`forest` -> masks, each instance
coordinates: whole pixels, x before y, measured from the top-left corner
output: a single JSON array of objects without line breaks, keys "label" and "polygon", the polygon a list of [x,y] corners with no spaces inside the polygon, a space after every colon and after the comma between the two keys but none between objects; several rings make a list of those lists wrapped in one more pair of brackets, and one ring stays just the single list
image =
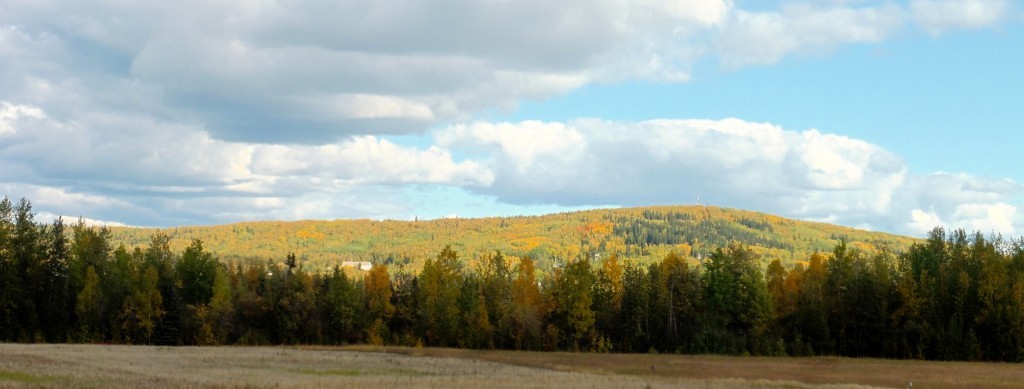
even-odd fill
[{"label": "forest", "polygon": [[581,253],[538,275],[535,260],[528,255],[514,259],[497,250],[470,264],[449,246],[426,257],[416,272],[376,263],[370,271],[354,273],[337,267],[311,272],[295,254],[259,261],[221,261],[196,238],[183,250],[172,251],[168,234],[155,233],[146,245],[114,247],[110,230],[78,223],[68,226],[60,218],[50,223],[37,222],[27,198],[15,204],[5,197],[0,203],[0,342],[82,342],[175,345],[262,344],[365,344],[497,349],[643,353],[706,353],[740,355],[826,355],[943,360],[1024,361],[1024,240],[938,228],[905,250],[865,252],[841,240],[832,248],[787,265],[775,258],[766,267],[755,249],[730,241],[698,259],[685,252],[669,251],[656,261],[642,263],[615,252],[599,257]]},{"label": "forest", "polygon": [[920,239],[808,221],[788,219],[763,213],[704,205],[677,205],[585,210],[544,215],[477,218],[448,218],[429,220],[341,220],[255,221],[209,226],[183,226],[166,228],[110,227],[112,246],[147,246],[156,232],[168,235],[171,250],[181,252],[197,238],[222,261],[283,261],[290,253],[296,255],[308,272],[327,272],[340,261],[364,261],[388,265],[392,271],[419,272],[426,258],[435,256],[444,246],[450,245],[470,267],[498,250],[513,262],[527,256],[533,259],[538,276],[542,276],[567,260],[586,254],[594,258],[614,253],[645,265],[660,261],[672,250],[683,256],[702,258],[733,242],[742,242],[759,255],[764,266],[777,257],[787,268],[815,253],[829,251],[840,241],[867,253],[885,250],[896,252],[904,251]]}]

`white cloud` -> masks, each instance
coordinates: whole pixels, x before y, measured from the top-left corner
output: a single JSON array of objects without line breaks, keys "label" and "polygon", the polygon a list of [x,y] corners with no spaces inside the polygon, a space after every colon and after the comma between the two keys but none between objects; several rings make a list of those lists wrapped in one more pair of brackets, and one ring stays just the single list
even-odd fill
[{"label": "white cloud", "polygon": [[909,221],[907,227],[911,232],[920,236],[925,234],[936,227],[946,225],[936,213],[932,211],[925,211],[918,209],[913,209],[911,212]]},{"label": "white cloud", "polygon": [[[436,146],[405,147],[374,136],[360,136],[322,146],[250,144],[213,139],[199,128],[95,113],[75,122],[63,122],[53,118],[37,106],[0,104],[0,123],[11,127],[7,141],[0,140],[0,182],[11,183],[0,192],[24,195],[51,214],[82,214],[98,220],[116,220],[137,225],[195,224],[197,220],[230,222],[232,217],[244,219],[330,217],[332,211],[343,212],[335,215],[376,216],[407,214],[408,209],[400,205],[402,188],[409,185],[446,185],[469,188],[490,185],[494,174],[483,164],[473,161],[455,161],[449,151]],[[112,130],[99,137],[91,129],[99,127]],[[381,203],[386,199],[396,200],[394,204]],[[352,201],[353,205],[341,205],[342,200]]]},{"label": "white cloud", "polygon": [[286,176],[313,177],[321,179],[339,179],[351,184],[445,184],[471,186],[489,185],[493,178],[491,172],[474,161],[454,162],[449,152],[434,146],[424,150],[400,147],[389,141],[370,136],[357,137],[337,144],[318,146],[255,145],[251,167],[254,174],[272,176]]},{"label": "white cloud", "polygon": [[1017,207],[1003,203],[996,203],[994,204],[963,204],[957,205],[954,211],[953,222],[958,225],[965,226],[968,230],[980,231],[984,233],[995,232],[1007,234],[1012,234],[1016,233],[1015,224],[1020,223],[1016,216]]},{"label": "white cloud", "polygon": [[839,189],[873,192],[884,178],[903,175],[901,166],[879,166],[871,156],[878,155],[894,159],[888,152],[864,142],[836,136],[824,136],[816,131],[797,133],[764,123],[750,123],[735,119],[719,120],[657,120],[635,123],[581,120],[565,124],[532,122],[491,124],[477,123],[471,126],[454,126],[440,131],[436,136],[440,144],[470,151],[491,145],[489,159],[495,174],[494,184],[482,190],[513,202],[522,199],[537,202],[592,204],[678,203],[689,202],[698,195],[715,201],[715,197],[733,199],[755,194],[792,198],[806,191],[833,191]]},{"label": "white cloud", "polygon": [[913,19],[924,29],[932,34],[937,35],[949,30],[958,29],[976,29],[988,27],[996,24],[1008,16],[1011,6],[1006,0],[911,0],[909,6]]},{"label": "white cloud", "polygon": [[116,226],[125,225],[118,221],[110,221],[91,218],[100,215],[117,215],[136,212],[145,213],[145,210],[129,201],[112,196],[74,191],[68,188],[6,182],[1,182],[0,187],[0,197],[7,197],[14,201],[21,198],[25,198],[32,202],[37,222],[50,223],[59,216],[63,217],[65,223],[71,223],[76,221],[80,218],[90,225],[101,225]]},{"label": "white cloud", "polygon": [[[60,54],[72,63],[98,57],[103,74],[159,88],[161,95],[149,103],[170,105],[202,123],[218,138],[266,142],[280,139],[323,144],[348,135],[371,133],[404,133],[422,131],[425,123],[457,119],[483,109],[514,106],[518,100],[544,98],[589,84],[606,64],[637,61],[613,55],[612,51],[635,40],[631,27],[640,11],[663,4],[576,1],[552,3],[462,2],[417,1],[398,3],[335,2],[304,2],[253,6],[242,3],[185,2],[148,6],[159,19],[143,13],[147,5],[107,3],[93,9],[86,7],[59,10],[45,6],[13,8],[9,21],[30,30],[50,31],[62,45]],[[726,8],[720,0],[696,2],[697,8],[675,8],[673,25],[699,25],[710,22]],[[50,64],[66,74],[78,71],[56,61]],[[375,121],[386,125],[375,126],[371,119],[411,119],[407,122]],[[317,130],[283,132],[288,127],[309,127]],[[111,23],[121,17],[134,20],[129,23]],[[174,24],[166,14],[183,16]]]},{"label": "white cloud", "polygon": [[[586,148],[585,140],[579,132],[560,123],[546,123],[535,121],[528,121],[516,124],[508,123],[495,124],[479,122],[468,125],[455,125],[437,136],[438,143],[445,147],[455,146],[479,151],[482,148],[497,152],[490,155],[507,159],[515,170],[524,174],[528,169],[541,170],[548,172],[557,169],[558,161],[569,162],[580,152]],[[539,168],[533,165],[537,161],[553,157],[555,163],[551,163]]]},{"label": "white cloud", "polygon": [[342,117],[358,119],[398,118],[404,118],[420,120],[428,120],[434,117],[432,109],[427,105],[399,97],[361,94],[341,95],[314,98],[313,101],[305,102],[305,105],[321,106],[324,111],[329,111],[339,112]]},{"label": "white cloud", "polygon": [[[1024,186],[1010,179],[991,179],[959,173],[910,174],[899,157],[872,143],[815,130],[795,131],[771,124],[731,120],[654,120],[628,123],[586,118],[569,122],[476,122],[439,128],[420,146],[403,146],[377,136],[359,136],[326,145],[265,145],[212,139],[201,129],[135,118],[93,114],[75,122],[61,122],[36,106],[4,104],[3,118],[14,129],[2,143],[0,190],[18,197],[27,196],[46,214],[83,215],[91,219],[137,225],[173,225],[250,220],[355,217],[404,218],[424,207],[409,190],[418,187],[454,188],[467,193],[445,203],[464,202],[505,209],[569,209],[597,204],[632,205],[693,203],[698,197],[704,202],[887,231],[920,234],[937,225],[1010,233],[1021,230],[1024,223],[1016,212]],[[120,129],[97,139],[88,129],[98,126]],[[89,149],[89,153],[47,151]]]},{"label": "white cloud", "polygon": [[143,116],[208,131],[213,139],[246,142],[328,144],[350,136],[421,133],[431,126],[472,120],[475,114],[493,109],[512,110],[522,100],[541,100],[596,83],[641,79],[663,82],[687,81],[695,63],[706,57],[718,58],[726,67],[771,64],[793,54],[827,51],[844,44],[880,42],[912,23],[933,32],[995,25],[1011,7],[1005,0],[913,1],[908,5],[877,1],[781,2],[753,12],[730,0],[641,0],[529,2],[482,1],[329,2],[302,0],[287,3],[178,1],[169,3],[8,1],[0,12],[0,89],[11,104],[35,104],[67,121],[79,121],[78,115],[99,112],[125,116]]},{"label": "white cloud", "polygon": [[947,221],[946,226],[1011,232],[1024,222],[1017,217],[1012,202],[1019,201],[1022,185],[1009,180],[993,180],[967,175],[936,174],[921,176],[910,174],[901,159],[883,148],[861,140],[811,130],[796,132],[765,123],[751,123],[736,119],[714,120],[656,120],[641,122],[613,122],[590,119],[568,122],[477,123],[447,127],[434,133],[438,144],[456,151],[481,154],[478,158],[494,172],[493,184],[469,190],[507,203],[576,205],[599,204],[637,205],[691,203],[697,199],[714,204],[773,212],[793,217],[820,220],[886,231],[919,234]]},{"label": "white cloud", "polygon": [[784,7],[780,11],[756,12],[737,10],[732,16],[717,42],[716,46],[725,65],[731,67],[777,63],[787,55],[798,52],[829,50],[843,44],[880,42],[904,25],[903,9],[893,5],[871,6],[855,8],[845,6],[818,6],[807,3],[795,3]]},{"label": "white cloud", "polygon": [[916,212],[909,223],[908,232],[921,233],[937,226],[1011,234],[1021,230],[1024,225],[1024,221],[1017,214],[1016,210],[1024,190],[1024,185],[1007,179],[990,179],[964,174],[934,173],[926,175],[914,177],[902,189],[900,202],[913,206]]},{"label": "white cloud", "polygon": [[[694,63],[712,57],[728,67],[772,64],[793,55],[824,52],[843,45],[881,42],[914,25],[934,34],[952,30],[998,25],[1012,7],[1005,1],[911,1],[905,4],[873,1],[783,2],[755,11],[729,0],[641,0],[526,2],[489,1],[323,2],[216,2],[188,0],[173,2],[8,0],[0,4],[0,179],[11,193],[24,193],[54,214],[81,212],[94,218],[143,225],[191,224],[244,219],[409,215],[407,188],[422,186],[456,188],[519,206],[684,203],[694,199],[859,225],[879,219],[878,229],[903,230],[914,223],[938,220],[1002,229],[1019,227],[1015,209],[1020,183],[948,174],[911,175],[898,156],[869,143],[816,130],[792,131],[775,125],[737,120],[657,120],[629,123],[590,119],[567,122],[474,123],[481,112],[511,111],[523,100],[541,100],[594,84],[636,80],[679,82],[689,80]],[[388,136],[426,133],[434,127],[434,143],[406,147]]]},{"label": "white cloud", "polygon": [[41,109],[26,105],[15,105],[5,101],[0,101],[0,139],[8,136],[12,136],[16,132],[15,123],[20,120],[41,119],[46,118]]},{"label": "white cloud", "polygon": [[77,217],[64,215],[59,215],[48,212],[40,212],[35,215],[37,222],[49,223],[58,219],[60,217],[66,226],[76,223],[79,221],[83,222],[87,226],[94,226],[98,227],[102,226],[113,227],[127,227],[124,223],[89,218],[80,216]]}]

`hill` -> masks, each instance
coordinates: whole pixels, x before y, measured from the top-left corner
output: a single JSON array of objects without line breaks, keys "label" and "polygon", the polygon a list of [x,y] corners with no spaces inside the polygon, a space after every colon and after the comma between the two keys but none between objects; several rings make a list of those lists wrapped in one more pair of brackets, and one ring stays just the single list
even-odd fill
[{"label": "hill", "polygon": [[134,247],[149,245],[151,235],[159,232],[171,236],[171,250],[181,251],[194,239],[201,239],[207,249],[224,261],[282,261],[288,253],[295,253],[309,270],[317,271],[332,267],[344,261],[369,261],[417,271],[425,258],[436,255],[445,245],[450,245],[472,266],[475,260],[499,250],[506,256],[519,257],[528,255],[537,260],[541,271],[582,255],[598,258],[612,252],[643,262],[658,259],[671,250],[690,255],[691,260],[698,261],[715,249],[736,241],[752,246],[766,262],[779,257],[786,265],[805,259],[814,251],[829,251],[842,239],[854,247],[871,253],[880,250],[901,251],[917,240],[912,238],[821,223],[793,220],[763,213],[710,206],[660,206],[650,207],[590,210],[537,216],[438,219],[425,221],[353,220],[277,222],[249,222],[203,227],[179,227],[163,229],[112,228],[113,244]]}]

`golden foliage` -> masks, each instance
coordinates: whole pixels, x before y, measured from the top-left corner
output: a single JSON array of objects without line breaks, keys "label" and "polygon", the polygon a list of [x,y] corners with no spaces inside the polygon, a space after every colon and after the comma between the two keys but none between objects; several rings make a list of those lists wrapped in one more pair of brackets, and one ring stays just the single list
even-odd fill
[{"label": "golden foliage", "polygon": [[[201,239],[209,251],[224,261],[282,261],[288,253],[296,253],[307,271],[323,272],[346,261],[367,261],[395,266],[397,271],[418,271],[425,260],[448,244],[465,259],[481,258],[497,249],[512,257],[532,256],[537,262],[537,271],[543,274],[554,264],[572,260],[582,255],[619,253],[624,259],[635,259],[643,263],[654,263],[673,250],[682,257],[706,255],[719,245],[709,240],[715,236],[696,236],[688,241],[666,245],[640,245],[627,241],[617,229],[621,222],[645,218],[645,212],[671,213],[686,218],[691,223],[718,223],[753,236],[780,242],[791,249],[761,246],[754,242],[747,242],[766,262],[778,258],[788,266],[816,251],[828,251],[841,239],[845,239],[853,247],[870,254],[882,250],[898,251],[908,247],[916,239],[825,224],[800,221],[754,212],[709,206],[662,206],[652,207],[593,210],[524,217],[461,218],[413,221],[383,220],[352,220],[273,222],[248,222],[216,226],[178,227],[162,229],[128,228],[111,228],[114,246],[145,247],[154,233],[169,235],[171,251],[181,251],[195,238]],[[751,229],[744,224],[767,227],[762,230]]]}]

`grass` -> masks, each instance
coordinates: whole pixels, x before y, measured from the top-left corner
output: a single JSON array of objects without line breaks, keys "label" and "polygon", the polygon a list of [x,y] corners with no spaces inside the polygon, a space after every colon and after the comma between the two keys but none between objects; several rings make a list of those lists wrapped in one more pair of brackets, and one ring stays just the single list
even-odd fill
[{"label": "grass", "polygon": [[305,374],[323,376],[337,375],[340,376],[358,376],[362,373],[358,370],[344,369],[322,370],[302,369],[295,371],[302,374]]},{"label": "grass", "polygon": [[349,376],[353,377],[358,376],[418,376],[429,375],[419,371],[410,369],[393,369],[384,368],[380,369],[363,370],[351,369],[329,369],[325,370],[305,369],[293,370],[298,373],[319,376]]},{"label": "grass", "polygon": [[0,370],[0,384],[7,382],[11,382],[27,384],[42,384],[55,381],[56,377],[40,376],[17,371]]},{"label": "grass", "polygon": [[718,388],[853,388],[886,387],[904,388],[912,381],[917,388],[1024,388],[1024,366],[1019,364],[904,361],[840,358],[779,358],[629,354],[556,353],[358,346],[346,347],[184,347],[176,348],[141,346],[0,344],[0,387],[122,387],[133,388],[166,387],[269,387],[292,388],[323,387],[434,387],[457,388],[494,387],[643,388],[647,387]]}]

